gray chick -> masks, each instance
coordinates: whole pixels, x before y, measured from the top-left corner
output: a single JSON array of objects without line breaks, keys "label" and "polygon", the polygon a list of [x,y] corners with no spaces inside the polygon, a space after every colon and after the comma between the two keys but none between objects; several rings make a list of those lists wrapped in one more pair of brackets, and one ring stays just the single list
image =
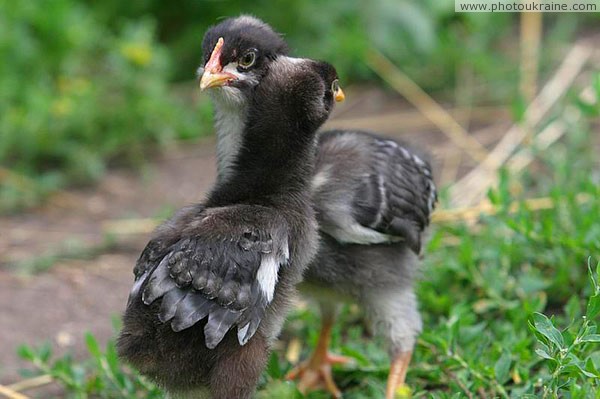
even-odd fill
[{"label": "gray chick", "polygon": [[322,315],[322,326],[317,346],[312,356],[289,373],[288,378],[299,379],[298,388],[304,392],[324,388],[337,398],[342,396],[331,375],[331,364],[345,363],[348,359],[327,353],[336,309],[342,302],[357,303],[361,307],[374,330],[388,341],[391,364],[385,399],[393,399],[395,390],[403,384],[416,340],[423,327],[414,291],[414,279],[420,263],[420,253],[437,196],[430,166],[425,156],[409,148],[406,144],[370,133],[355,131],[329,131],[320,135],[318,150],[312,184],[313,199],[321,234],[320,249],[305,274],[300,288],[302,293],[319,301]]}]

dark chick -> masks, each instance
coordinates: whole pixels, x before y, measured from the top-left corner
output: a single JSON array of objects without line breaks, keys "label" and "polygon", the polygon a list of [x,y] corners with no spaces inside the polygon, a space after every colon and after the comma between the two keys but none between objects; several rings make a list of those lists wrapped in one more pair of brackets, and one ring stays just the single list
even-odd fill
[{"label": "dark chick", "polygon": [[[300,379],[299,386],[304,392],[323,387],[337,397],[341,395],[331,376],[331,364],[347,360],[327,353],[329,337],[337,306],[346,301],[359,303],[375,330],[388,340],[391,366],[386,397],[392,398],[397,387],[403,383],[415,341],[422,327],[413,287],[428,224],[436,199],[436,191],[427,157],[403,143],[370,133],[347,130],[322,133],[318,142],[316,163],[311,180],[311,187],[321,235],[319,251],[305,274],[305,280],[300,287],[303,293],[318,300],[323,317],[320,339],[313,356],[291,373],[290,377]],[[226,37],[225,42],[238,43],[267,55],[262,61],[266,65],[279,54],[286,54],[287,47],[279,35],[265,23],[252,17],[243,16],[226,20],[206,32],[205,42],[215,43],[217,37]],[[232,121],[242,120],[247,112],[247,104],[223,93],[214,94],[218,142],[219,178],[227,176],[239,137],[231,127]],[[337,77],[323,72],[331,86],[327,88],[327,99],[342,100],[344,96],[337,83]]]},{"label": "dark chick", "polygon": [[207,68],[203,72],[200,84],[203,89],[210,89],[217,103],[243,105],[243,114],[229,120],[220,119],[221,130],[228,125],[235,140],[227,147],[226,163],[220,159],[219,180],[205,201],[181,210],[171,219],[159,227],[138,260],[134,271],[136,279],[123,319],[123,328],[117,341],[120,356],[176,397],[227,399],[243,399],[251,397],[267,359],[271,344],[280,331],[297,283],[317,247],[317,228],[309,191],[314,159],[315,133],[328,116],[332,106],[322,72],[336,73],[332,66],[310,60],[300,60],[268,53],[259,43],[249,47],[242,41],[232,42],[224,35],[204,42]]}]

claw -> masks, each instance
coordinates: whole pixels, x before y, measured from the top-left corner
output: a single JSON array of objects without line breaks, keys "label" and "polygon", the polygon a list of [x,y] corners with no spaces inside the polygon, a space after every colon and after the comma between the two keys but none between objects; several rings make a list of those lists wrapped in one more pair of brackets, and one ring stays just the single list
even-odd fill
[{"label": "claw", "polygon": [[304,394],[312,391],[324,389],[337,399],[342,398],[342,394],[334,381],[332,373],[332,365],[352,363],[352,358],[342,356],[329,353],[325,353],[323,357],[316,352],[312,358],[302,363],[291,370],[285,377],[288,380],[298,380],[297,386],[300,391]]}]

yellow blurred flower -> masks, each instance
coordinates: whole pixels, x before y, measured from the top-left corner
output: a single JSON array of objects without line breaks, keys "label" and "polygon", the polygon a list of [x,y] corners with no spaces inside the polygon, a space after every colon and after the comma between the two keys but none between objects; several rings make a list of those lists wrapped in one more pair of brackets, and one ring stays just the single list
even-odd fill
[{"label": "yellow blurred flower", "polygon": [[71,99],[66,97],[62,97],[57,99],[52,103],[51,108],[51,113],[55,116],[59,117],[63,117],[69,115],[73,108],[73,103]]},{"label": "yellow blurred flower", "polygon": [[412,396],[412,392],[409,386],[405,384],[404,384],[396,388],[395,395],[395,399],[410,399]]},{"label": "yellow blurred flower", "polygon": [[60,92],[63,93],[67,92],[69,90],[70,86],[70,80],[68,77],[64,76],[59,76],[57,82],[57,86]]},{"label": "yellow blurred flower", "polygon": [[152,50],[148,43],[126,43],[121,46],[120,49],[121,54],[128,60],[134,64],[140,66],[145,66],[149,64],[151,60],[153,55]]},{"label": "yellow blurred flower", "polygon": [[80,78],[75,78],[73,81],[73,89],[76,94],[80,94],[87,91],[90,86],[90,81],[87,79],[79,77]]},{"label": "yellow blurred flower", "polygon": [[60,93],[66,93],[81,94],[85,92],[89,89],[90,85],[90,80],[80,77],[72,78],[65,76],[61,76],[58,78],[57,85]]}]

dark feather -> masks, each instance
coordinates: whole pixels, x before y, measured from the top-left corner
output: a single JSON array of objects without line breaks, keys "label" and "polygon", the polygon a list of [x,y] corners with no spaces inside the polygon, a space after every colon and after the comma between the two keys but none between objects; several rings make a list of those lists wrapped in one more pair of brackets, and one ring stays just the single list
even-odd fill
[{"label": "dark feather", "polygon": [[387,230],[393,235],[398,236],[404,238],[407,244],[412,251],[418,254],[421,250],[421,244],[420,229],[416,227],[413,221],[408,220],[400,218],[394,217],[391,222]]},{"label": "dark feather", "polygon": [[[428,225],[437,197],[429,163],[425,157],[402,143],[368,133],[352,131],[332,131],[321,134],[315,174],[321,179],[326,178],[327,182],[319,185],[315,195],[315,204],[323,231],[346,244],[382,243],[381,238],[370,238],[366,232],[364,237],[360,236],[360,228],[370,231],[374,234],[379,233],[389,241],[403,240],[416,254],[421,250],[422,234]],[[351,240],[356,236],[356,242]]]},{"label": "dark feather", "polygon": [[[280,265],[288,262],[282,254],[288,253],[285,223],[267,208],[244,205],[218,211],[209,210],[194,216],[194,229],[188,231],[178,240],[173,240],[166,255],[152,271],[143,275],[135,285],[140,286],[146,281],[142,298],[147,306],[162,297],[158,318],[163,323],[171,321],[171,328],[177,332],[187,329],[207,317],[211,320],[206,337],[207,345],[217,345],[228,330],[241,318],[247,326],[242,342],[247,342],[256,331],[269,303],[260,287],[271,287],[265,282],[257,282],[257,273],[263,263],[263,256],[275,257]],[[269,225],[261,228],[247,226],[259,226],[265,222]],[[227,220],[235,220],[232,226]],[[283,247],[276,246],[275,241]]]},{"label": "dark feather", "polygon": [[206,346],[210,349],[214,349],[219,343],[232,326],[236,323],[240,316],[240,312],[233,311],[225,308],[216,307],[209,313],[208,321],[204,329],[206,342]]},{"label": "dark feather", "polygon": [[128,302],[132,301],[133,299],[138,297],[139,291],[141,288],[146,279],[148,272],[145,272],[145,273],[138,277],[135,281],[133,285],[129,295]]},{"label": "dark feather", "polygon": [[171,324],[173,331],[178,332],[190,327],[207,316],[211,310],[218,307],[215,303],[204,297],[199,293],[188,290],[184,298],[178,303],[176,311]]},{"label": "dark feather", "polygon": [[174,289],[166,293],[162,300],[159,315],[159,320],[164,323],[168,322],[175,316],[178,305],[181,300],[186,296],[186,292],[178,289]]},{"label": "dark feather", "polygon": [[244,312],[238,322],[238,340],[240,345],[244,345],[254,334],[259,326],[260,322],[263,318],[267,302],[266,298],[260,293],[260,289],[256,283],[252,287],[251,295],[255,302]]},{"label": "dark feather", "polygon": [[149,280],[143,292],[142,297],[143,302],[147,305],[149,305],[172,289],[178,288],[175,282],[170,276],[169,270],[167,266],[167,257],[165,257],[150,275]]}]

